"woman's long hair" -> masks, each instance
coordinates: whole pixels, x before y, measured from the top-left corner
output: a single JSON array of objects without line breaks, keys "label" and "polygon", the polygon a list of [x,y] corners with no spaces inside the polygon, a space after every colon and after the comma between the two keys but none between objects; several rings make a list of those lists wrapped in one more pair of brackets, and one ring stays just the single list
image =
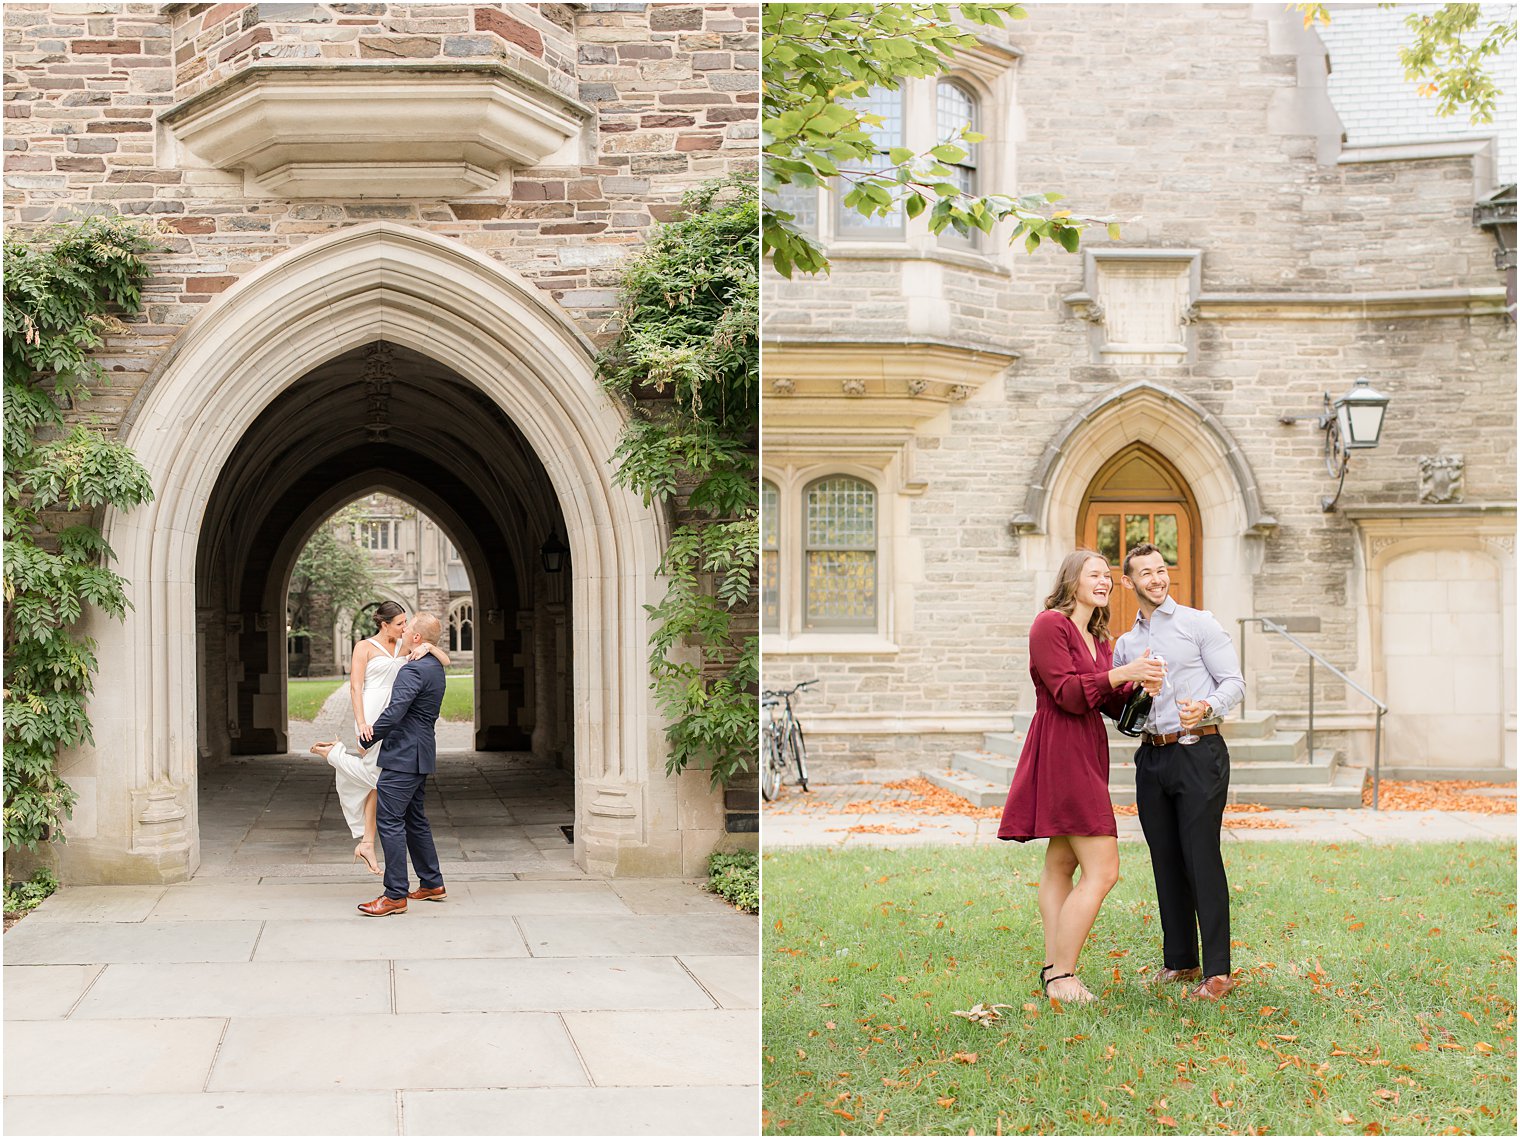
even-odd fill
[{"label": "woman's long hair", "polygon": [[375,623],[377,633],[381,626],[393,620],[399,615],[405,612],[404,606],[394,601],[386,601],[377,606],[372,615]]},{"label": "woman's long hair", "polygon": [[[1070,617],[1075,609],[1077,584],[1084,566],[1090,559],[1097,559],[1108,565],[1107,560],[1093,550],[1077,549],[1066,556],[1059,568],[1054,588],[1045,601],[1045,609],[1055,609]],[[1110,610],[1105,606],[1094,609],[1088,624],[1088,630],[1099,643],[1109,640],[1108,622]]]}]

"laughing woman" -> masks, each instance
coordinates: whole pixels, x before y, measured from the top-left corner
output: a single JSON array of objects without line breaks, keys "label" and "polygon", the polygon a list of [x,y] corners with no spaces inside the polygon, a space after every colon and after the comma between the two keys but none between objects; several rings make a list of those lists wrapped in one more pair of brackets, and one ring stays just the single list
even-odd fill
[{"label": "laughing woman", "polygon": [[[1046,995],[1066,1002],[1097,999],[1075,975],[1078,956],[1106,895],[1119,880],[1117,829],[1108,789],[1108,741],[1101,714],[1117,717],[1136,683],[1158,692],[1165,667],[1146,656],[1114,669],[1108,631],[1108,601],[1113,585],[1105,558],[1081,548],[1065,557],[1044,611],[1035,618],[1029,634],[1030,666],[1036,693],[1035,709],[997,834],[1002,839],[1024,842],[1037,837],[1049,839],[1038,895],[1044,931],[1046,962],[1040,973]],[[1079,883],[1072,882],[1079,865],[1082,871]]]}]

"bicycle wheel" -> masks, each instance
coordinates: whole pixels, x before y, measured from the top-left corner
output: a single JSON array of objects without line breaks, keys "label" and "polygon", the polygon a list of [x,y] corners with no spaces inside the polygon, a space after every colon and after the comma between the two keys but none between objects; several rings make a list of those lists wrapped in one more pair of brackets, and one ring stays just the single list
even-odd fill
[{"label": "bicycle wheel", "polygon": [[806,763],[806,749],[802,730],[799,724],[794,722],[791,726],[786,739],[788,757],[794,765],[797,772],[799,785],[803,791],[808,791],[808,777]]},{"label": "bicycle wheel", "polygon": [[780,755],[778,742],[773,732],[766,730],[762,736],[759,777],[761,794],[764,800],[769,801],[774,800],[780,788],[783,763]]}]

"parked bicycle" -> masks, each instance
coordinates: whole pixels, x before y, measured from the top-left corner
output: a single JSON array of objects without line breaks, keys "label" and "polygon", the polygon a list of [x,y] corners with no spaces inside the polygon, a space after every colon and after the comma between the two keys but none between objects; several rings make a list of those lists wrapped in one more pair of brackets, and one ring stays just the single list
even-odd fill
[{"label": "parked bicycle", "polygon": [[762,707],[770,713],[762,728],[760,779],[762,797],[768,801],[773,800],[786,780],[788,767],[794,767],[798,783],[803,791],[808,790],[805,741],[803,731],[792,706],[792,697],[802,690],[818,683],[815,679],[803,682],[784,690],[766,690],[762,692]]}]

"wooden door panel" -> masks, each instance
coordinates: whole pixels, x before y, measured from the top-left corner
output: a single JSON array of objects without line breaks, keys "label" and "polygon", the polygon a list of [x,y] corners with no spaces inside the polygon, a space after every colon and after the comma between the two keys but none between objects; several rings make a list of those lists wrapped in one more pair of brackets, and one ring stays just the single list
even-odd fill
[{"label": "wooden door panel", "polygon": [[1193,584],[1195,580],[1192,527],[1185,502],[1119,502],[1095,501],[1089,503],[1084,513],[1083,544],[1101,554],[1108,560],[1114,587],[1110,600],[1110,631],[1116,638],[1134,625],[1137,609],[1133,593],[1121,584],[1123,556],[1133,547],[1147,542],[1156,545],[1162,552],[1170,568],[1171,594],[1180,604],[1195,605]]}]

